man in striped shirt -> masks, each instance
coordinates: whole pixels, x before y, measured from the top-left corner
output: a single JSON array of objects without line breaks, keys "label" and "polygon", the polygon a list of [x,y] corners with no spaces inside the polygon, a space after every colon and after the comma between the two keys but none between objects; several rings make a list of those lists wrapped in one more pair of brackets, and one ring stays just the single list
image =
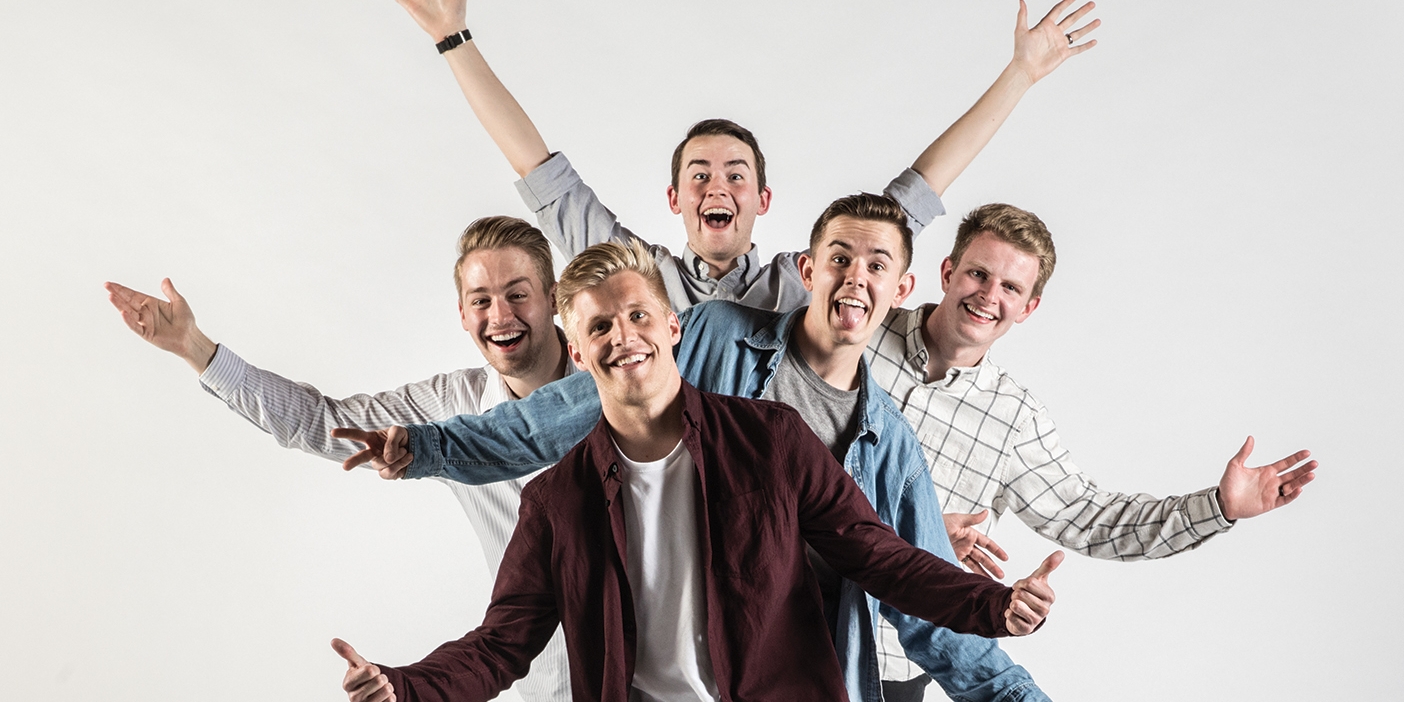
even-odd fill
[{"label": "man in striped shirt", "polygon": [[[202,387],[278,440],[278,444],[341,462],[357,451],[353,443],[329,437],[331,427],[351,427],[373,430],[404,424],[445,420],[460,414],[481,414],[499,403],[523,398],[544,384],[574,372],[574,365],[567,361],[562,331],[555,325],[554,275],[550,245],[537,228],[515,217],[486,217],[473,222],[459,239],[459,256],[454,269],[463,326],[488,362],[488,367],[461,369],[374,395],[359,394],[343,399],[327,398],[310,385],[298,383],[246,363],[223,344],[216,345],[198,329],[191,309],[168,279],[161,284],[169,302],[108,282],[111,300],[129,327],[153,345],[182,357],[199,374]],[[521,490],[534,475],[478,487],[445,480],[463,508],[478,535],[493,580],[517,522]],[[571,699],[564,643],[559,629],[526,676],[513,687],[527,702],[558,702]]]}]

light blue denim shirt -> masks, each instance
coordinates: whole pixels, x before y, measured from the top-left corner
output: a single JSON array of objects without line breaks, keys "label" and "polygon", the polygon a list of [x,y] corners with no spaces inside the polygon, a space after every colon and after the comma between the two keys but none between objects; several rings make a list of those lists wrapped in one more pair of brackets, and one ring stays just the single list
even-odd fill
[{"label": "light blue denim shirt", "polygon": [[[521,401],[503,404],[480,416],[463,416],[434,424],[410,426],[409,448],[415,455],[406,477],[445,477],[474,485],[511,478],[554,463],[593,429],[602,411],[591,376],[579,373],[539,389]],[[879,613],[893,623],[909,657],[931,675],[954,701],[1047,700],[1024,668],[1013,663],[992,639],[960,634],[905,615],[867,595],[852,582],[843,581],[835,645],[850,699],[865,702],[882,700],[874,631]],[[941,511],[918,441],[901,413],[874,383],[862,361],[858,405],[860,427],[842,462],[885,521],[904,539],[951,562],[957,562],[944,528]],[[700,390],[753,398],[761,398],[784,354],[790,331],[805,309],[781,314],[716,301],[693,306],[681,316],[683,338],[675,350],[681,376]]]}]

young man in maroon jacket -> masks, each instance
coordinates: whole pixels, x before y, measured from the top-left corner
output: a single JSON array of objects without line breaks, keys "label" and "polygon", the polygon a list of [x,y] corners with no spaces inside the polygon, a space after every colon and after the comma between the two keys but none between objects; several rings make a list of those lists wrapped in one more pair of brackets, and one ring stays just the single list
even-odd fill
[{"label": "young man in maroon jacket", "polygon": [[1046,577],[1060,559],[1057,553],[1013,588],[970,574],[904,541],[880,522],[865,496],[794,410],[779,404],[702,393],[682,381],[671,351],[681,335],[653,257],[639,243],[594,246],[570,264],[558,285],[558,302],[574,362],[591,373],[599,390],[604,417],[586,439],[522,492],[523,509],[482,626],[410,667],[383,668],[368,663],[343,641],[332,644],[351,665],[342,684],[353,702],[490,699],[523,673],[559,621],[565,630],[575,699],[843,700],[844,686],[805,550],[806,542],[842,575],[904,612],[959,631],[989,636],[1024,635],[1039,627],[1054,599]]}]

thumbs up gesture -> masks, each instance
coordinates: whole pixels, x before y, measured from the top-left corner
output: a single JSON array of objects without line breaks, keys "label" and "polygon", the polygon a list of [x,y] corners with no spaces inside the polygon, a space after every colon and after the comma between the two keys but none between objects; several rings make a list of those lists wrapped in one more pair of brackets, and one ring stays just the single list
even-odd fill
[{"label": "thumbs up gesture", "polygon": [[1032,633],[1047,616],[1055,599],[1054,593],[1047,581],[1048,575],[1060,565],[1064,558],[1063,551],[1056,551],[1048,556],[1030,576],[1016,582],[1013,586],[1014,594],[1009,607],[1005,613],[1006,627],[1012,636],[1022,636]]},{"label": "thumbs up gesture", "polygon": [[348,662],[348,670],[343,679],[343,690],[347,692],[349,702],[394,702],[396,698],[393,689],[385,675],[381,674],[377,666],[371,664],[358,654],[351,645],[335,637],[331,644],[336,653]]}]

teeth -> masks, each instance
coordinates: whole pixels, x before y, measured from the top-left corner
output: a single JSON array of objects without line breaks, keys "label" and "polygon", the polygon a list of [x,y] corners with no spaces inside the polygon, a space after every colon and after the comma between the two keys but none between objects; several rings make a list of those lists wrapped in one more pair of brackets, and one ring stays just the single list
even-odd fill
[{"label": "teeth", "polygon": [[610,364],[616,367],[621,367],[623,366],[641,362],[646,358],[646,354],[639,353],[623,357]]},{"label": "teeth", "polygon": [[513,332],[488,336],[491,341],[499,343],[506,343],[517,339],[524,335],[524,332],[517,331],[519,332]]},{"label": "teeth", "polygon": [[978,310],[972,307],[967,303],[963,307],[971,313],[977,316],[992,321],[996,319],[992,314]]},{"label": "teeth", "polygon": [[728,209],[719,207],[714,207],[703,211],[702,214],[705,216],[717,215],[734,216],[734,212]]},{"label": "teeth", "polygon": [[867,306],[860,301],[853,298],[841,298],[837,300],[838,304],[855,307],[866,310]]}]

